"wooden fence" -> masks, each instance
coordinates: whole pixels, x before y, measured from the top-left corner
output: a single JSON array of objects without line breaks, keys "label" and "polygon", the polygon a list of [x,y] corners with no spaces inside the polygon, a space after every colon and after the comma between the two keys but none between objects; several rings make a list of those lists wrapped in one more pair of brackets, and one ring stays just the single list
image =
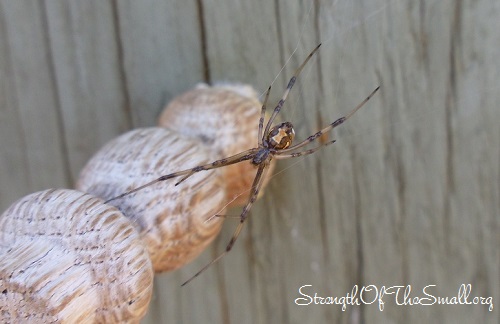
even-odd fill
[{"label": "wooden fence", "polygon": [[308,65],[282,114],[296,125],[301,138],[350,110],[378,85],[383,87],[368,105],[333,135],[339,142],[317,154],[294,161],[281,161],[263,198],[254,207],[247,227],[231,254],[183,289],[179,284],[223,248],[234,227],[229,220],[220,237],[198,260],[178,271],[156,277],[154,296],[144,323],[307,323],[498,322],[498,305],[490,312],[487,305],[397,306],[392,295],[384,297],[385,307],[381,312],[378,302],[363,306],[319,305],[298,306],[295,302],[301,286],[308,295],[343,297],[356,286],[412,285],[411,297],[426,297],[421,290],[426,286],[436,296],[456,296],[461,284],[472,284],[470,300],[475,296],[493,297],[493,303],[500,303],[500,106],[500,6],[496,0],[440,1],[425,0],[328,1],[140,0],[80,1],[74,0],[18,1],[2,0],[0,4],[0,199],[1,211],[25,194],[52,187],[71,187],[84,164],[102,144],[131,128],[154,125],[165,102],[202,81],[228,80],[253,84],[261,94],[274,79],[272,99],[277,99],[294,69],[317,43],[324,42],[319,55]]}]

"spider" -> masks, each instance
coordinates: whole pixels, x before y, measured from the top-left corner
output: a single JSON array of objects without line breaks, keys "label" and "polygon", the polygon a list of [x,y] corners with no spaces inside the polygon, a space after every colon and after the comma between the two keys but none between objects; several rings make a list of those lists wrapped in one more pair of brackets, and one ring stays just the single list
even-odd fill
[{"label": "spider", "polygon": [[306,64],[322,45],[320,43],[307,57],[297,69],[289,81],[287,87],[264,128],[264,123],[266,107],[271,89],[271,85],[267,89],[261,111],[258,127],[258,146],[232,156],[203,165],[161,176],[157,179],[110,199],[106,203],[126,196],[159,182],[178,177],[182,177],[174,186],[178,185],[197,172],[214,169],[250,160],[252,164],[258,168],[252,185],[249,199],[239,215],[239,223],[224,251],[206,265],[180,286],[184,286],[190,282],[223,257],[231,250],[240,234],[249,212],[258,195],[270,163],[273,158],[278,160],[298,157],[311,154],[328,145],[333,144],[335,140],[328,141],[314,148],[297,152],[296,150],[303,147],[317,139],[322,135],[343,123],[365,104],[381,87],[378,87],[346,116],[340,118],[307,138],[298,144],[292,145],[295,134],[293,126],[290,122],[284,122],[272,127],[273,122],[284,104],[297,78]]}]

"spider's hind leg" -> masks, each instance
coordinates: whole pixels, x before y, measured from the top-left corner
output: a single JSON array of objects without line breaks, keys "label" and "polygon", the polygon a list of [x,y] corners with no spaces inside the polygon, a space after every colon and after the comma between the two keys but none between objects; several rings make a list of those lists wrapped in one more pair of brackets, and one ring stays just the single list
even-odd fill
[{"label": "spider's hind leg", "polygon": [[321,149],[326,146],[327,146],[336,142],[336,140],[332,140],[332,141],[327,142],[317,147],[310,149],[298,152],[295,152],[287,154],[279,154],[279,153],[274,156],[275,159],[285,159],[298,157],[311,154]]},{"label": "spider's hind leg", "polygon": [[268,134],[271,126],[276,116],[277,116],[286,100],[290,91],[295,83],[296,80],[307,63],[320,47],[321,42],[307,57],[304,61],[295,71],[293,75],[289,81],[286,89],[278,103],[275,108],[268,122],[264,131],[264,134]]},{"label": "spider's hind leg", "polygon": [[261,111],[258,128],[258,146],[261,147],[262,147],[264,138],[263,137],[263,126],[265,117],[266,107],[269,97],[271,89],[271,84],[265,94],[265,99],[262,106]]},{"label": "spider's hind leg", "polygon": [[[339,118],[324,128],[312,135],[307,138],[301,142],[290,147],[286,149],[281,150],[276,154],[275,158],[278,158],[278,156],[285,156],[284,152],[285,153],[289,153],[314,141],[319,137],[324,134],[330,131],[336,127],[342,124],[369,101],[374,94],[380,89],[380,85],[374,90],[372,91],[368,97],[367,97],[359,104],[346,115]],[[294,156],[289,156],[292,157]]]}]

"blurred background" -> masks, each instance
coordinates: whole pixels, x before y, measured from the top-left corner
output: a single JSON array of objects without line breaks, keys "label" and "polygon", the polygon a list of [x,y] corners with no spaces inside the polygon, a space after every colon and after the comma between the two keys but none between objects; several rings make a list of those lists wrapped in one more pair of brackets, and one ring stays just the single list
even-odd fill
[{"label": "blurred background", "polygon": [[330,135],[337,143],[309,157],[280,161],[262,199],[254,207],[246,227],[231,254],[183,289],[179,285],[225,247],[235,225],[228,221],[218,239],[200,258],[177,272],[156,276],[154,296],[144,323],[315,323],[480,322],[498,323],[498,306],[491,313],[486,305],[399,306],[388,296],[383,312],[376,304],[343,308],[339,305],[296,305],[300,286],[312,285],[303,291],[313,296],[344,296],[356,286],[412,286],[411,297],[425,297],[421,289],[431,284],[434,296],[457,296],[460,284],[472,284],[471,296],[493,297],[493,303],[500,301],[500,108],[500,2],[492,0],[431,1],[391,0],[360,1],[288,0],[263,1],[205,0],[14,1],[4,0],[0,2],[0,211],[27,193],[54,187],[72,187],[86,161],[106,142],[129,129],[153,125],[166,102],[200,82],[231,81],[252,84],[261,94],[273,83],[272,100],[278,99],[295,68],[320,41],[324,46],[306,67],[283,110],[282,119],[293,122],[301,139],[348,112],[380,84],[382,89],[359,113]]}]

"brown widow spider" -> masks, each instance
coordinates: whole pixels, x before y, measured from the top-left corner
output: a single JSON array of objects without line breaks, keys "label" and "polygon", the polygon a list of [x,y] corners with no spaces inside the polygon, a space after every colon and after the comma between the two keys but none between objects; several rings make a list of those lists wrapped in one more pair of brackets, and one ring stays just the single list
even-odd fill
[{"label": "brown widow spider", "polygon": [[298,144],[292,145],[295,134],[293,126],[290,122],[283,122],[271,128],[272,123],[280,111],[287,98],[289,93],[301,71],[310,59],[314,55],[321,45],[320,43],[307,57],[294,73],[266,125],[263,130],[267,102],[270,94],[271,86],[267,89],[261,111],[258,127],[258,147],[250,149],[235,155],[206,164],[162,176],[148,183],[110,199],[105,203],[124,197],[161,181],[183,176],[174,186],[178,185],[197,172],[209,170],[249,160],[258,169],[251,188],[250,198],[239,216],[239,223],[224,251],[181,285],[183,286],[191,281],[224,256],[231,250],[239,235],[247,218],[250,209],[257,197],[269,165],[272,159],[287,159],[311,154],[326,146],[335,142],[335,140],[329,141],[314,148],[298,152],[294,151],[314,141],[322,135],[343,123],[365,104],[381,87],[378,87],[356,107],[345,116],[340,118],[307,138]]}]

